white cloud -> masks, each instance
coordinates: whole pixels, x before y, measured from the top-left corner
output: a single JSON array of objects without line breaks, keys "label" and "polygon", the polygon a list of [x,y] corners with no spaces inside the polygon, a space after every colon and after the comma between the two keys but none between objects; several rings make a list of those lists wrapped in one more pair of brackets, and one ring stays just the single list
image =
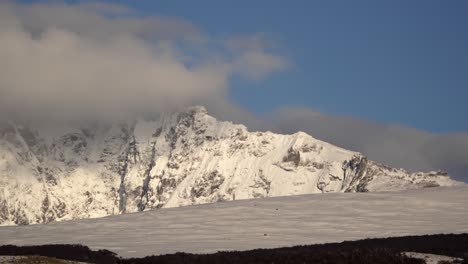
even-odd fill
[{"label": "white cloud", "polygon": [[254,50],[241,54],[235,61],[234,66],[236,71],[242,76],[255,80],[262,79],[273,72],[285,70],[288,66],[288,64],[284,58],[274,55],[265,52],[260,50]]},{"label": "white cloud", "polygon": [[286,69],[290,66],[290,62],[285,57],[270,51],[275,49],[276,45],[276,41],[274,41],[266,35],[261,33],[256,34],[232,37],[225,41],[225,47],[234,54],[236,54],[235,58],[233,62],[234,71],[240,75],[250,79],[256,80],[266,78],[264,77],[274,72],[281,71]]},{"label": "white cloud", "polygon": [[[230,77],[241,69],[248,69],[247,77],[263,78],[274,71],[285,69],[276,55],[262,49],[239,48],[234,53],[225,49],[224,42],[212,39],[191,23],[178,19],[163,17],[147,17],[135,16],[133,11],[121,6],[93,2],[82,5],[68,5],[61,3],[47,3],[28,5],[0,4],[0,108],[1,113],[9,116],[54,119],[113,118],[124,118],[130,115],[169,111],[195,103],[208,105],[215,101],[226,102],[227,89]],[[203,56],[191,56],[193,50],[203,52]],[[206,51],[215,46],[212,52]]]}]

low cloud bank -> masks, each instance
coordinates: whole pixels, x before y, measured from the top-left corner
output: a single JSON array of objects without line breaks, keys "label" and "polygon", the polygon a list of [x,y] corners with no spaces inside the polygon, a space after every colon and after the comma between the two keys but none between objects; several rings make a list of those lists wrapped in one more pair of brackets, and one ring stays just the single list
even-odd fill
[{"label": "low cloud bank", "polygon": [[[261,79],[276,71],[283,70],[288,66],[285,58],[270,52],[262,45],[233,45],[229,39],[214,39],[189,22],[169,17],[145,17],[123,6],[93,2],[85,4],[69,5],[62,3],[46,3],[23,5],[11,3],[0,3],[0,113],[5,117],[56,120],[79,120],[91,118],[112,119],[174,110],[193,104],[211,104],[215,101],[225,101],[229,79],[235,75],[249,79]],[[238,43],[244,42],[257,36],[234,36]]]},{"label": "low cloud bank", "polygon": [[413,171],[445,170],[457,179],[468,182],[468,133],[446,134],[434,134],[403,126],[379,123],[353,117],[327,115],[307,108],[287,107],[278,110],[267,117],[270,125],[265,127],[276,132],[287,133],[293,133],[299,130],[306,132],[317,138],[351,150],[362,152],[373,160],[384,163],[393,167],[402,168]]}]

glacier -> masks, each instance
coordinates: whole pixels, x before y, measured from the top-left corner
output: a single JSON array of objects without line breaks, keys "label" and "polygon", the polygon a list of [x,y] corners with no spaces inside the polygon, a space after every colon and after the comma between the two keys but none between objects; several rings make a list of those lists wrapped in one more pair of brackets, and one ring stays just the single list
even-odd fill
[{"label": "glacier", "polygon": [[403,169],[395,169],[371,160],[360,153],[344,149],[314,138],[302,131],[291,135],[282,135],[269,132],[250,132],[244,125],[218,120],[208,114],[204,107],[188,107],[182,112],[166,113],[153,118],[114,123],[95,123],[55,127],[21,124],[11,121],[0,124],[0,225],[27,225],[56,221],[99,217],[164,208],[247,199],[319,193],[397,191],[442,186],[464,185],[440,171],[411,173]]}]

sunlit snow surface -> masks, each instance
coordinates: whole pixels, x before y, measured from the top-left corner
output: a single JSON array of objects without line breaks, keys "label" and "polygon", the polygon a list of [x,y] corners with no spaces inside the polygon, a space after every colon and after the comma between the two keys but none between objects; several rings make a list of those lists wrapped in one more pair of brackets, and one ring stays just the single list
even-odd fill
[{"label": "sunlit snow surface", "polygon": [[361,239],[365,238],[444,233],[468,233],[468,186],[444,187],[386,193],[341,193],[319,194],[236,201],[158,210],[94,219],[60,222],[41,225],[0,227],[0,244],[10,244],[23,245],[59,243],[78,243],[87,245],[94,249],[103,248],[113,251],[124,257],[143,256],[155,254],[173,253],[179,251],[199,253],[215,252],[221,250],[239,250],[277,247]]}]

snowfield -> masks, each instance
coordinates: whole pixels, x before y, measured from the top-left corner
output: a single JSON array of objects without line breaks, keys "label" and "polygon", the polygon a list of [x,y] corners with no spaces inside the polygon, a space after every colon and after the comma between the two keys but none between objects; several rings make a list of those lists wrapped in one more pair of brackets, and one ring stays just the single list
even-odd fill
[{"label": "snowfield", "polygon": [[458,260],[458,263],[462,263],[463,259],[447,256],[437,255],[431,254],[412,252],[405,252],[405,254],[409,257],[425,260],[426,264],[439,264],[440,262],[453,263]]},{"label": "snowfield", "polygon": [[0,244],[31,245],[58,243],[78,243],[87,245],[94,249],[107,249],[115,252],[124,257],[137,257],[178,252],[206,253],[224,250],[242,250],[258,248],[268,248],[380,237],[445,233],[468,233],[468,186],[457,186],[419,189],[400,192],[362,193],[339,193],[317,194],[224,202],[175,208],[171,208],[112,216],[102,218],[57,222],[46,224],[26,226],[10,226],[0,227]]}]

